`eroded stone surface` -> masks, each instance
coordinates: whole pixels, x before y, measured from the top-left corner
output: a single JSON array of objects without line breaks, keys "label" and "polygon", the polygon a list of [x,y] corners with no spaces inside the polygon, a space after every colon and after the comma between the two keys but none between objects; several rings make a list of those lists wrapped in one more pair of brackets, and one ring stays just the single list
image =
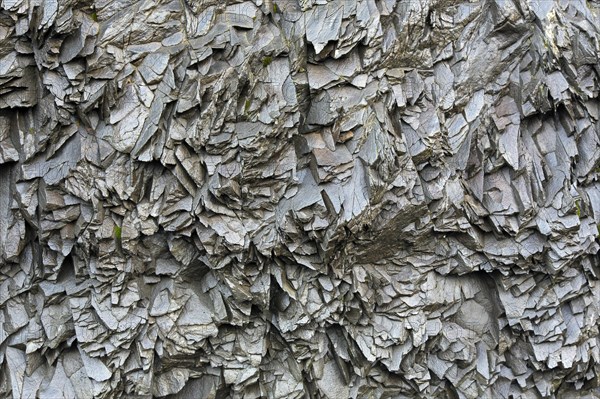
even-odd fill
[{"label": "eroded stone surface", "polygon": [[456,0],[261,1],[135,0],[57,1],[3,0],[0,15],[0,262],[0,329],[1,395],[16,398],[202,397],[287,398],[443,397],[478,398],[598,397],[598,342],[600,198],[599,49],[600,10],[594,1]]}]

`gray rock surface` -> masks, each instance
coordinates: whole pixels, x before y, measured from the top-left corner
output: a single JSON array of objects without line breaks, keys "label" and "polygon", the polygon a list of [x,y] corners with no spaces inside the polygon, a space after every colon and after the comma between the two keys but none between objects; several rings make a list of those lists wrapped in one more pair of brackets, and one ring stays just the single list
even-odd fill
[{"label": "gray rock surface", "polygon": [[600,398],[600,348],[598,324],[600,300],[600,4],[595,0],[269,0],[241,1],[185,0],[1,0],[0,17],[0,396],[18,398],[466,398]]}]

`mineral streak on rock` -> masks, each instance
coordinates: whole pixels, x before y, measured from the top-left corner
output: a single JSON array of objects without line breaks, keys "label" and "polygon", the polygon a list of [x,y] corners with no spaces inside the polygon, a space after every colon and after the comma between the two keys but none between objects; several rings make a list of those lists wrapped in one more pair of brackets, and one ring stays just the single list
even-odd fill
[{"label": "mineral streak on rock", "polygon": [[0,0],[0,396],[16,398],[173,398],[600,398],[599,306],[600,302],[600,6],[597,0]]}]

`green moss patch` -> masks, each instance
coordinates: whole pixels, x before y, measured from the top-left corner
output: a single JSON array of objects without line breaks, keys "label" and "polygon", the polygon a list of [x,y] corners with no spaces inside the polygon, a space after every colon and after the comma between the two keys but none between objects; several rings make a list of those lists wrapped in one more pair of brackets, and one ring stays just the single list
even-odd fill
[{"label": "green moss patch", "polygon": [[271,56],[267,56],[263,58],[262,63],[264,67],[266,67],[271,64],[273,60]]}]

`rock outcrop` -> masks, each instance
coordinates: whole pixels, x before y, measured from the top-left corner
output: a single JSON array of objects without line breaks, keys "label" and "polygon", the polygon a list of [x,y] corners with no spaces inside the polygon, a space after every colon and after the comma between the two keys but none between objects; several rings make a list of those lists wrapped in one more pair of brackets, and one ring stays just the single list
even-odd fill
[{"label": "rock outcrop", "polygon": [[239,1],[183,0],[2,0],[0,15],[0,201],[0,396],[18,398],[457,398],[556,398],[599,397],[600,215],[600,4],[595,0],[273,0]]}]

